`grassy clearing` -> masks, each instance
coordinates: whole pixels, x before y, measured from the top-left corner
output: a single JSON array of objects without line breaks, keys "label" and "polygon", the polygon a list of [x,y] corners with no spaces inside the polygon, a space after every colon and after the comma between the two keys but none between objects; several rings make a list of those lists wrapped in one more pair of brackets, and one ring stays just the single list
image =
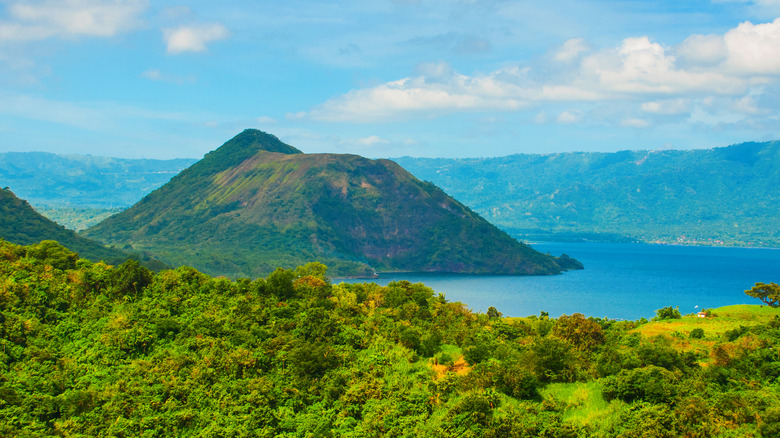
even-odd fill
[{"label": "grassy clearing", "polygon": [[587,427],[592,431],[604,431],[617,421],[620,414],[627,406],[624,402],[617,400],[609,402],[604,399],[602,393],[602,384],[598,381],[591,382],[561,383],[547,385],[541,392],[542,399],[546,402],[563,409],[563,417],[564,421]]},{"label": "grassy clearing", "polygon": [[[671,340],[674,347],[680,351],[687,352],[693,352],[705,359],[700,363],[705,367],[709,361],[709,354],[716,342],[722,342],[726,332],[744,327],[748,327],[769,322],[774,318],[780,315],[780,309],[759,305],[734,305],[711,309],[712,316],[707,318],[699,318],[694,315],[671,320],[653,321],[639,326],[633,331],[647,338],[662,336]],[[689,336],[694,329],[702,329],[705,336],[700,339],[694,339]]]},{"label": "grassy clearing", "polygon": [[435,375],[436,380],[442,379],[448,372],[453,372],[459,375],[466,375],[471,369],[466,362],[463,356],[461,348],[455,345],[449,344],[443,344],[440,351],[435,357],[430,360],[430,365],[436,374]]},{"label": "grassy clearing", "polygon": [[694,315],[690,316],[684,316],[680,319],[676,319],[660,321],[654,321],[637,327],[634,331],[644,336],[649,337],[664,335],[672,337],[689,336],[691,331],[697,328],[704,330],[705,338],[718,338],[726,332],[744,326],[752,326],[768,322],[776,316],[780,316],[780,308],[756,305],[734,305],[711,309],[713,316],[706,318],[699,318]]}]

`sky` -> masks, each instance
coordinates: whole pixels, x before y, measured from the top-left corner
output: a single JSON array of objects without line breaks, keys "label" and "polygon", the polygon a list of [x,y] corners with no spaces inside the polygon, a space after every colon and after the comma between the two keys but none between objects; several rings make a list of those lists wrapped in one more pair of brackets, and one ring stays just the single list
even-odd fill
[{"label": "sky", "polygon": [[459,0],[186,1],[112,0],[0,0],[0,152],[38,151],[134,158],[200,158],[246,128],[261,129],[308,153],[349,153],[372,157],[491,157],[525,153],[711,148],[743,142],[780,139],[780,0],[571,1]]}]

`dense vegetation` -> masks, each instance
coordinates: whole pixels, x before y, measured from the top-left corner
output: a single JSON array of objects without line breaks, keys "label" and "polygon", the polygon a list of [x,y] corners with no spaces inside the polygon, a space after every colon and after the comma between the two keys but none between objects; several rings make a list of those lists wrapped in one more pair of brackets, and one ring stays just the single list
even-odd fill
[{"label": "dense vegetation", "polygon": [[530,239],[569,240],[632,241],[721,245],[780,246],[780,229],[776,226],[780,208],[780,142],[750,143],[705,150],[624,151],[615,153],[569,153],[542,155],[514,155],[497,158],[447,159],[400,158],[395,160],[418,178],[431,181],[493,223],[515,235]]},{"label": "dense vegetation", "polygon": [[558,274],[564,269],[582,267],[566,257],[558,261],[517,241],[447,195],[433,184],[420,181],[391,161],[366,159],[355,155],[304,154],[273,136],[256,130],[245,130],[130,208],[86,230],[83,235],[109,244],[149,251],[173,265],[188,264],[210,274],[237,277],[266,275],[279,266],[291,268],[312,260],[324,261],[337,275],[371,275],[376,271],[455,272],[517,274]]},{"label": "dense vegetation", "polygon": [[588,318],[578,314],[557,317],[503,318],[495,307],[484,314],[474,314],[421,284],[395,282],[383,287],[373,284],[330,284],[323,265],[314,263],[291,270],[276,270],[266,278],[230,280],[210,277],[186,266],[154,274],[132,261],[114,267],[85,260],[52,241],[24,247],[0,241],[0,436],[202,436],[206,437],[293,436],[577,437],[777,436],[780,427],[780,401],[778,392],[780,328],[777,309],[755,306],[715,309],[707,320],[688,317],[631,322]]},{"label": "dense vegetation", "polygon": [[96,261],[105,261],[111,263],[120,263],[130,258],[134,258],[143,262],[147,266],[154,269],[161,269],[168,266],[163,263],[147,255],[136,253],[131,254],[114,248],[108,248],[98,243],[80,236],[73,231],[65,228],[37,213],[25,200],[19,199],[10,189],[0,189],[0,238],[15,243],[25,245],[39,242],[43,240],[53,239],[77,251],[85,258]]},{"label": "dense vegetation", "polygon": [[76,231],[80,231],[98,223],[107,218],[123,210],[123,208],[80,207],[41,205],[34,206],[35,210],[45,217],[68,229]]}]

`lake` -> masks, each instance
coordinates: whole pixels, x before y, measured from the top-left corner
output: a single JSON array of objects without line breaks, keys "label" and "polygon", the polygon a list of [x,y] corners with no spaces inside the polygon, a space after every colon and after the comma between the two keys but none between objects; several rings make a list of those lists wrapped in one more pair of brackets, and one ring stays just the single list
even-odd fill
[{"label": "lake", "polygon": [[[635,320],[644,317],[649,319],[655,315],[655,310],[667,306],[678,307],[682,314],[693,313],[701,309],[736,304],[762,304],[759,300],[746,296],[743,291],[750,288],[757,282],[780,282],[780,249],[758,248],[697,247],[664,245],[596,243],[539,243],[531,245],[537,250],[555,255],[566,253],[584,263],[585,270],[568,272],[557,276],[513,276],[441,274],[384,274],[374,281],[382,285],[400,279],[424,283],[439,293],[443,293],[449,301],[460,301],[474,311],[484,312],[492,305],[506,316],[520,316],[537,315],[544,310],[554,317],[578,312],[590,316]],[[366,280],[335,280],[334,282],[357,282]]]}]

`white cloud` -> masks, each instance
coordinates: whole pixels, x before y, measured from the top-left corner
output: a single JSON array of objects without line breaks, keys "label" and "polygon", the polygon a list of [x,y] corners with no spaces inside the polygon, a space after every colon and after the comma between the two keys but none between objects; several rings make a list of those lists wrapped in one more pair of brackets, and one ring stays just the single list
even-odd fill
[{"label": "white cloud", "polygon": [[737,99],[732,103],[731,108],[736,112],[744,114],[751,115],[763,114],[767,112],[766,110],[762,110],[758,105],[756,99],[752,96],[744,96],[744,97]]},{"label": "white cloud", "polygon": [[[544,59],[554,65],[508,66],[492,72],[467,75],[457,72],[448,63],[421,64],[414,75],[371,87],[353,90],[330,99],[308,112],[298,113],[294,117],[330,121],[365,122],[383,121],[416,117],[434,117],[451,112],[516,111],[555,102],[580,103],[615,101],[629,102],[644,113],[662,115],[690,114],[695,104],[709,98],[728,97],[733,100],[756,92],[756,88],[779,80],[780,72],[780,18],[773,22],[762,24],[742,23],[722,35],[692,35],[677,46],[668,47],[645,36],[627,38],[615,47],[592,51],[582,39],[570,39]],[[558,114],[558,123],[576,123],[582,120],[584,114],[571,110]],[[747,111],[756,106],[747,104],[753,101],[745,101],[741,111]],[[642,119],[628,119],[635,127]]]},{"label": "white cloud", "polygon": [[110,37],[133,29],[139,26],[141,13],[146,9],[148,2],[144,0],[48,0],[32,2],[12,2],[7,9],[12,21],[0,22],[0,40],[11,41],[34,41],[57,37],[89,36],[96,37]]},{"label": "white cloud", "polygon": [[597,87],[607,94],[616,93],[635,95],[646,94],[671,94],[704,92],[729,94],[744,91],[744,82],[725,75],[716,70],[706,71],[689,71],[677,68],[675,64],[676,58],[668,54],[665,48],[659,44],[651,41],[648,37],[626,38],[619,48],[587,57],[582,64],[583,77],[594,77],[596,83],[590,85]]},{"label": "white cloud", "polygon": [[620,121],[622,126],[637,128],[646,128],[651,124],[647,121],[642,119],[634,118],[626,118]]},{"label": "white cloud", "polygon": [[522,97],[523,92],[517,86],[500,80],[493,76],[473,77],[453,73],[446,77],[439,77],[429,80],[423,76],[398,80],[370,88],[352,91],[342,96],[326,102],[306,115],[319,120],[330,121],[372,121],[392,119],[409,112],[441,112],[487,110],[499,109],[506,110],[515,110],[527,105]]},{"label": "white cloud", "polygon": [[277,123],[277,120],[271,117],[265,116],[261,116],[256,118],[256,122],[260,124],[273,124]]},{"label": "white cloud", "polygon": [[780,17],[770,23],[759,24],[755,25],[749,22],[740,23],[738,27],[727,32],[723,38],[729,54],[727,65],[741,74],[764,74],[775,75],[780,74]]},{"label": "white cloud", "polygon": [[714,66],[724,61],[728,56],[728,49],[722,36],[718,35],[691,35],[676,48],[676,54],[683,62],[693,66]]},{"label": "white cloud", "polygon": [[580,122],[583,119],[584,115],[581,111],[577,110],[572,110],[566,111],[560,113],[557,118],[557,122],[561,124],[571,124]]},{"label": "white cloud", "polygon": [[379,137],[374,135],[368,137],[356,139],[355,143],[362,146],[371,146],[379,144],[388,144],[388,141]]},{"label": "white cloud", "polygon": [[587,46],[583,39],[579,38],[567,40],[555,54],[554,59],[561,62],[570,62],[574,60],[583,52],[587,51]]},{"label": "white cloud", "polygon": [[641,110],[647,113],[666,115],[673,115],[685,113],[690,111],[690,100],[681,98],[679,99],[672,99],[660,100],[642,103],[640,107]]},{"label": "white cloud", "polygon": [[206,43],[227,39],[231,35],[226,27],[218,22],[212,24],[201,24],[186,26],[181,26],[177,28],[164,30],[164,39],[168,53],[173,54],[188,52],[202,52],[207,51]]}]

